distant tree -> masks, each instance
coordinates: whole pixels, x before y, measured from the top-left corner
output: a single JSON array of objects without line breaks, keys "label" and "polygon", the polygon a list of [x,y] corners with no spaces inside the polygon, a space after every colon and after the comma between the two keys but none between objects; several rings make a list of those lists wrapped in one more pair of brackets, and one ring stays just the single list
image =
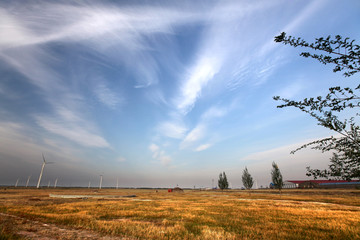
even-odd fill
[{"label": "distant tree", "polygon": [[219,175],[218,185],[221,190],[226,189],[228,189],[228,185],[229,186],[227,178],[225,172],[221,173]]},{"label": "distant tree", "polygon": [[[333,136],[308,143],[291,152],[294,153],[299,150],[308,147],[325,152],[330,151],[334,152],[328,169],[323,170],[307,168],[307,176],[313,176],[315,180],[318,177],[350,180],[356,178],[360,179],[360,128],[355,118],[359,116],[357,109],[360,105],[360,84],[354,89],[347,87],[343,88],[338,86],[330,88],[328,93],[325,97],[321,96],[314,98],[306,98],[301,101],[295,101],[282,98],[278,96],[274,97],[275,100],[279,100],[285,103],[277,107],[280,108],[292,106],[297,108],[306,113],[317,120],[319,125],[336,132],[338,136]],[[326,38],[319,38],[313,43],[309,43],[302,39],[288,36],[284,32],[277,36],[274,41],[295,47],[304,47],[316,51],[325,52],[325,54],[317,54],[303,51],[300,55],[307,58],[310,57],[324,64],[334,64],[333,72],[339,72],[344,71],[343,76],[348,77],[360,72],[360,45],[354,44],[354,40],[345,39],[338,35],[333,39],[329,36]],[[345,110],[349,110],[341,116],[339,114]],[[347,118],[350,114],[354,114],[353,117]]]},{"label": "distant tree", "polygon": [[275,188],[279,189],[280,193],[283,186],[283,180],[282,175],[277,164],[274,161],[272,164],[272,168],[271,173],[272,181],[274,185]]},{"label": "distant tree", "polygon": [[254,183],[253,179],[252,177],[248,171],[247,167],[245,167],[244,171],[243,169],[242,182],[245,188],[249,190],[250,189],[251,189]]}]

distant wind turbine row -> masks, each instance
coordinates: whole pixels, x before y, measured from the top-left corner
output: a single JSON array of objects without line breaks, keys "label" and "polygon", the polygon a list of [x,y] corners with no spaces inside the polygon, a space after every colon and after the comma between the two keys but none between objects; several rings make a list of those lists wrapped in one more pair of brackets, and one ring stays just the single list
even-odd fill
[{"label": "distant wind turbine row", "polygon": [[[44,154],[42,152],[42,160],[43,160],[40,173],[37,184],[36,188],[40,188],[40,186],[42,178],[44,171],[45,165],[48,164],[52,164],[55,162],[50,162],[46,161]],[[103,176],[101,173],[100,178],[99,189],[103,188],[102,187]],[[25,187],[27,188],[29,185],[29,183],[31,176],[30,174],[27,179]],[[54,188],[56,188],[58,180],[58,178],[57,177],[54,183]],[[119,180],[117,177],[116,188],[117,190],[119,187]],[[16,188],[18,184],[20,179],[18,178],[15,184],[15,186]],[[88,188],[91,188],[91,183],[89,180]],[[47,186],[50,187],[50,181],[49,181]]]}]

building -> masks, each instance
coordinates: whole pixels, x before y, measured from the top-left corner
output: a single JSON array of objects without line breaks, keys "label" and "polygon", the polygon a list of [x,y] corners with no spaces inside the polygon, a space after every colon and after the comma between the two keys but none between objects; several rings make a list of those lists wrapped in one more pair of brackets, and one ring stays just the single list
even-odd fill
[{"label": "building", "polygon": [[360,180],[354,180],[350,181],[342,180],[288,180],[284,182],[284,184],[283,188],[298,188],[302,189],[321,188],[360,188]]},{"label": "building", "polygon": [[300,186],[296,183],[294,183],[290,181],[285,181],[283,184],[283,188],[286,189],[290,189],[297,188]]},{"label": "building", "polygon": [[180,187],[176,187],[172,189],[168,189],[168,192],[184,192],[183,189],[180,188]]}]

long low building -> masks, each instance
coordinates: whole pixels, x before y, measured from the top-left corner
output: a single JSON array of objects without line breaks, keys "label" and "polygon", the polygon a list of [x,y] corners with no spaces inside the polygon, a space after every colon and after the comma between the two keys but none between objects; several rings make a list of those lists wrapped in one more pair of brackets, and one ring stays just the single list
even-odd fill
[{"label": "long low building", "polygon": [[288,180],[284,182],[284,184],[283,188],[299,188],[303,189],[308,188],[356,188],[360,187],[360,181],[358,180],[347,181],[345,180]]}]

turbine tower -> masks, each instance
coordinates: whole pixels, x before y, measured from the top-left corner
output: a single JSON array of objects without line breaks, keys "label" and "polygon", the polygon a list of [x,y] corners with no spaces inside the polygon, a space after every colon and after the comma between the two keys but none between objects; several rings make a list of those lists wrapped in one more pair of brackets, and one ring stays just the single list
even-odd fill
[{"label": "turbine tower", "polygon": [[26,189],[28,187],[29,181],[31,177],[31,175],[29,176],[28,177],[26,184]]},{"label": "turbine tower", "polygon": [[46,162],[44,155],[42,153],[43,161],[43,162],[39,178],[37,186],[38,189],[40,186],[40,184],[43,173],[44,168],[46,164],[50,164],[54,162]]},{"label": "turbine tower", "polygon": [[17,187],[19,180],[19,178],[18,178],[15,184],[15,187]]},{"label": "turbine tower", "polygon": [[102,179],[103,175],[100,175],[100,180],[99,189],[101,189],[102,185]]},{"label": "turbine tower", "polygon": [[56,188],[58,179],[57,177],[54,184],[54,188]]}]

